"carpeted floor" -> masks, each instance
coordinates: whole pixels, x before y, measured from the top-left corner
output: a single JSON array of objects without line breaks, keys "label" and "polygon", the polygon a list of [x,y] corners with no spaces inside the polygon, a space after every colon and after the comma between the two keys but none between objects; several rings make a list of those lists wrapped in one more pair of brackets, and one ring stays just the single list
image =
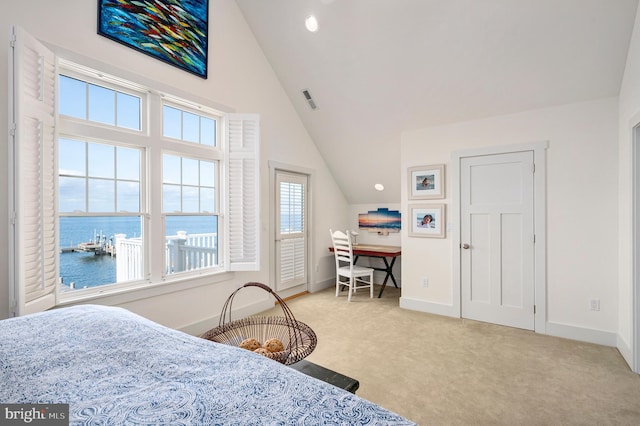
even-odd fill
[{"label": "carpeted floor", "polygon": [[[496,325],[417,312],[398,308],[400,290],[387,287],[382,298],[369,299],[364,291],[357,293],[349,304],[345,295],[336,298],[334,288],[286,301],[296,318],[312,327],[318,336],[318,346],[307,360],[359,380],[358,395],[424,425],[640,425],[640,376],[633,373],[615,348],[574,341]],[[265,314],[282,315],[281,309],[277,306]]]}]

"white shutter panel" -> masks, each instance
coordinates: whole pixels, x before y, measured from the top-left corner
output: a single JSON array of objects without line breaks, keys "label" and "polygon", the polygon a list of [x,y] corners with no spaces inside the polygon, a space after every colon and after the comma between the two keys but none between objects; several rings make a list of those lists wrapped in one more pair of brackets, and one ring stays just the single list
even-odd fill
[{"label": "white shutter panel", "polygon": [[278,290],[286,289],[306,282],[306,242],[304,237],[289,238],[280,240],[280,279],[278,283]]},{"label": "white shutter panel", "polygon": [[259,178],[260,174],[259,159],[259,116],[254,114],[228,114],[226,118],[225,132],[226,152],[226,187],[227,207],[226,228],[227,242],[226,261],[228,270],[243,271],[255,271],[260,269],[260,219]]},{"label": "white shutter panel", "polygon": [[56,286],[58,281],[57,246],[56,196],[55,111],[57,73],[55,55],[22,29],[15,26],[12,30],[13,48],[9,50],[10,78],[13,87],[10,93],[9,123],[13,130],[13,140],[9,143],[10,173],[10,213],[15,220],[10,232],[12,246],[10,264],[10,281],[13,285],[11,297],[12,310],[16,316],[46,310],[56,304]]}]

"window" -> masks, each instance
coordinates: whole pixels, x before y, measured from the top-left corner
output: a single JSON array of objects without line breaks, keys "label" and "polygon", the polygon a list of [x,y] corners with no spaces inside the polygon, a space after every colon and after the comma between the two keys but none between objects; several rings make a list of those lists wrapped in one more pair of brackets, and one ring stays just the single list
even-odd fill
[{"label": "window", "polygon": [[156,88],[129,81],[63,61],[57,69],[55,55],[36,40],[18,28],[13,28],[16,41],[10,60],[12,92],[21,94],[10,98],[14,136],[9,153],[12,158],[10,210],[17,218],[10,234],[12,249],[10,278],[15,284],[10,293],[12,312],[16,315],[42,310],[71,295],[76,298],[171,281],[178,284],[201,275],[230,270],[255,270],[259,269],[258,122],[256,115],[226,114],[166,93],[160,94]]},{"label": "window", "polygon": [[167,240],[165,262],[166,273],[171,274],[196,269],[218,266],[217,205],[218,192],[216,188],[217,162],[165,154],[163,158],[163,211],[165,215],[165,233]]}]

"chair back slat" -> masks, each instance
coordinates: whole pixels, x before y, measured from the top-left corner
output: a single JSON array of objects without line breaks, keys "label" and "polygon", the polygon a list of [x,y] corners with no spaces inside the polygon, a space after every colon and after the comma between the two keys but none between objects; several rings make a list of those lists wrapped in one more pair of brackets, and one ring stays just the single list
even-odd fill
[{"label": "chair back slat", "polygon": [[349,231],[348,230],[344,233],[338,230],[334,231],[330,230],[334,252],[336,260],[336,267],[340,267],[340,262],[347,263],[351,265],[353,264],[353,258],[352,245]]}]

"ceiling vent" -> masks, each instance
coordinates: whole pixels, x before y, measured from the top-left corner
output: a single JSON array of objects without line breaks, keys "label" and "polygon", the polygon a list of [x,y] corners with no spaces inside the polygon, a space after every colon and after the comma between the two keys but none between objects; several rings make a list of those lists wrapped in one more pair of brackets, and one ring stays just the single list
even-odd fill
[{"label": "ceiling vent", "polygon": [[317,106],[310,93],[307,89],[306,89],[302,91],[302,92],[307,102],[312,110],[316,110],[317,108]]}]

